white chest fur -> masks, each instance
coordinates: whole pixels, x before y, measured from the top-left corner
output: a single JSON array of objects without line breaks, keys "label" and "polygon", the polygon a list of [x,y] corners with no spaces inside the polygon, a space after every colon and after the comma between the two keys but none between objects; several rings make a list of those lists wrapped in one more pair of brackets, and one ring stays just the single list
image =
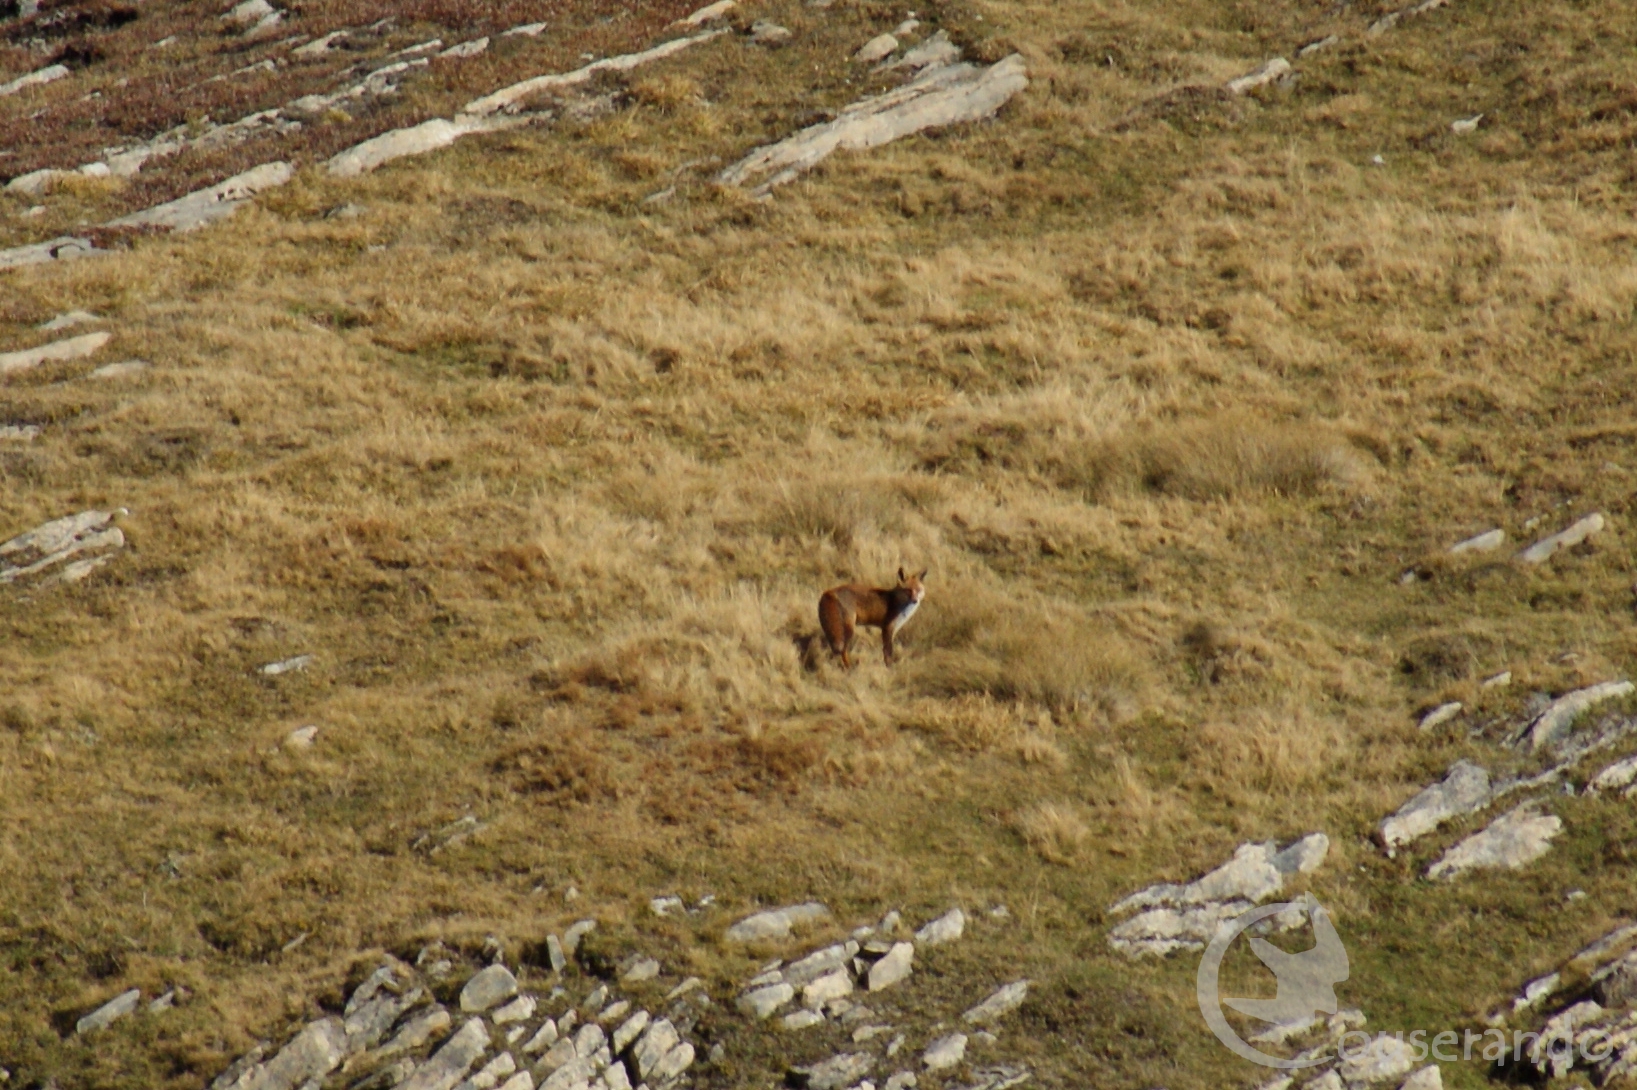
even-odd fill
[{"label": "white chest fur", "polygon": [[895,635],[900,628],[910,619],[919,607],[920,601],[911,601],[898,616],[890,622],[890,630]]}]

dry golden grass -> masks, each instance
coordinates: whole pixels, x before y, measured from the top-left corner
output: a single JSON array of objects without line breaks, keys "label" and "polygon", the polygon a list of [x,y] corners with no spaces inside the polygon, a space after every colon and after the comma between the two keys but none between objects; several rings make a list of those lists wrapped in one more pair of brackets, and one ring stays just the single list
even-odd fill
[{"label": "dry golden grass", "polygon": [[[1026,1052],[1043,1085],[1223,1086],[1221,1052],[1192,1021],[1192,965],[1131,965],[1105,951],[1100,913],[1124,892],[1214,867],[1240,842],[1328,831],[1337,857],[1311,879],[1356,957],[1349,998],[1383,1028],[1486,1011],[1522,979],[1517,953],[1572,949],[1631,896],[1625,819],[1585,802],[1559,853],[1529,880],[1433,892],[1364,845],[1376,821],[1459,755],[1497,759],[1486,738],[1416,732],[1414,714],[1445,698],[1469,702],[1473,721],[1516,715],[1530,690],[1557,691],[1631,670],[1633,273],[1629,168],[1591,115],[1637,73],[1613,45],[1635,17],[1608,1],[1550,13],[1456,6],[1375,40],[1316,55],[1298,84],[1227,105],[1177,88],[1242,72],[1330,25],[1294,4],[937,4],[922,13],[981,53],[1020,48],[1034,83],[998,122],[837,158],[764,204],[708,184],[718,165],[871,87],[840,59],[901,14],[865,5],[758,5],[798,34],[775,53],[727,40],[639,74],[627,109],[596,122],[483,137],[344,185],[312,172],[216,229],[92,262],[6,274],[1,349],[40,342],[33,325],[74,306],[109,315],[116,341],[96,360],[46,367],[0,385],[0,421],[44,425],[34,443],[0,447],[0,536],[91,506],[125,506],[130,551],[81,587],[0,590],[0,1065],[68,1087],[199,1087],[257,1037],[278,1035],[339,987],[360,951],[501,941],[520,953],[580,914],[724,990],[753,960],[714,943],[723,922],[753,904],[824,898],[844,920],[1006,902],[1016,925],[973,930],[961,980],[1013,972],[1038,980]],[[842,580],[888,584],[901,564],[929,568],[928,595],[888,671],[869,630],[851,673],[815,645],[817,593]],[[1444,549],[1494,525],[1521,542],[1593,509],[1610,517],[1606,534],[1538,569]],[[170,1021],[131,1023],[113,1049],[60,1036],[65,1021],[127,986],[194,992]],[[697,923],[650,919],[647,897],[715,892],[724,908]],[[410,845],[468,813],[485,828],[435,857]],[[141,355],[154,370],[124,384],[84,379],[95,363]],[[113,198],[91,187],[49,197],[64,222]],[[1495,125],[1461,142],[1446,123],[1493,105]],[[765,1085],[771,1072],[748,1061],[702,1085]],[[309,671],[266,679],[255,667],[302,652],[317,656]],[[1594,894],[1579,915],[1557,911],[1569,884]],[[310,722],[319,744],[295,754],[280,741]],[[1447,964],[1402,938],[1437,934]],[[1476,688],[1504,668],[1512,689]]]}]

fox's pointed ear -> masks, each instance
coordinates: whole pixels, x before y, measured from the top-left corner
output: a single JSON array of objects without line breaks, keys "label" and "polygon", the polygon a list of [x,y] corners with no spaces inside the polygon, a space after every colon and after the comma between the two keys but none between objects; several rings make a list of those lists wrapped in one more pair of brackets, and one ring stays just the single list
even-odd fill
[{"label": "fox's pointed ear", "polygon": [[899,585],[907,582],[904,570],[901,566],[897,574]]},{"label": "fox's pointed ear", "polygon": [[918,581],[920,580],[924,580],[928,573],[929,569],[925,568],[915,577]]}]

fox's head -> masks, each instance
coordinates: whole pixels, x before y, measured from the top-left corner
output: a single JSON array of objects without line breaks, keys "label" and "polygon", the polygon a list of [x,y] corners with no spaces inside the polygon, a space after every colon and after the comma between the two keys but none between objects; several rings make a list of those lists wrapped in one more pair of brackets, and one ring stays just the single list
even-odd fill
[{"label": "fox's head", "polygon": [[909,591],[913,602],[918,603],[924,598],[925,590],[923,581],[929,569],[924,569],[916,574],[907,575],[901,567],[898,572],[898,586]]}]

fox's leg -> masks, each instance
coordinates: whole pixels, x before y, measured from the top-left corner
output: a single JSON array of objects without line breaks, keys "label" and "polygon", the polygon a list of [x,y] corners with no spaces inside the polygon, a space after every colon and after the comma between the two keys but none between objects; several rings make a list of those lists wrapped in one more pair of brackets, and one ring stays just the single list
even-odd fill
[{"label": "fox's leg", "polygon": [[850,654],[856,638],[856,628],[850,623],[845,625],[842,647],[842,660],[844,668],[851,670],[852,666]]},{"label": "fox's leg", "polygon": [[883,649],[884,661],[887,666],[893,665],[895,661],[895,652],[893,640],[893,627],[889,624],[882,627],[883,638]]}]

